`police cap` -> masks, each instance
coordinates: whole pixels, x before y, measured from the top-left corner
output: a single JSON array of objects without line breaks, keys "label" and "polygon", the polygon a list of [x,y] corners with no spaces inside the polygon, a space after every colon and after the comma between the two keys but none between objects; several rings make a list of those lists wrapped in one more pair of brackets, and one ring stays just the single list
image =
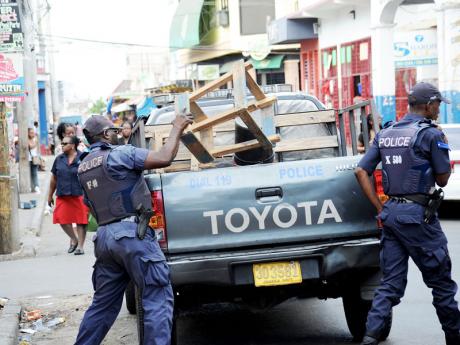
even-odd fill
[{"label": "police cap", "polygon": [[112,128],[116,128],[113,123],[104,116],[100,115],[92,115],[85,123],[83,127],[83,131],[86,137],[90,137],[90,138],[102,133],[104,130]]},{"label": "police cap", "polygon": [[420,82],[415,85],[410,91],[408,97],[408,101],[410,105],[427,104],[433,101],[441,101],[447,103],[451,103],[449,100],[442,96],[439,90],[433,85],[429,83],[424,82]]}]

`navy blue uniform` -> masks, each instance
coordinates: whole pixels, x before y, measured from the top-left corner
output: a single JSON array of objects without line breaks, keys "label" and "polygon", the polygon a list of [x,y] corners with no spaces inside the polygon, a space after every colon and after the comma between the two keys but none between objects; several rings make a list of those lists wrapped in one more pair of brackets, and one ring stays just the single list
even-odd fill
[{"label": "navy blue uniform", "polygon": [[[367,319],[367,335],[378,339],[393,306],[399,303],[404,294],[407,282],[408,264],[408,258],[411,257],[421,272],[426,285],[432,289],[433,301],[439,319],[445,334],[458,334],[460,327],[460,314],[457,303],[454,298],[458,287],[451,277],[451,262],[447,246],[447,240],[442,230],[437,216],[432,218],[428,223],[424,222],[424,213],[425,207],[420,204],[399,202],[395,199],[391,199],[384,204],[383,209],[379,216],[384,226],[382,234],[380,260],[383,276],[380,287],[376,291],[372,306]],[[427,171],[434,175],[447,173],[451,170],[448,150],[443,133],[435,127],[428,127],[419,132],[413,144],[412,149],[415,159],[428,161]],[[386,129],[383,129],[376,137],[369,150],[359,163],[359,167],[372,174],[378,164],[388,162],[392,167],[391,174],[399,173],[404,174],[400,169],[407,171],[410,167],[404,165],[399,155],[394,159],[383,154],[382,144]],[[409,127],[418,121],[425,120],[422,116],[414,114],[408,114],[397,124],[402,128]],[[405,180],[401,179],[397,182],[406,189],[412,184],[418,189],[417,183],[421,179]],[[404,138],[395,137],[388,141],[389,146],[395,143],[404,142]],[[397,186],[386,186],[390,190],[399,190]],[[389,184],[394,183],[396,179],[389,179]]]},{"label": "navy blue uniform", "polygon": [[[173,297],[168,265],[155,237],[153,230],[149,229],[144,240],[140,240],[136,234],[137,225],[132,216],[123,220],[100,226],[94,239],[96,261],[94,268],[92,280],[95,292],[92,304],[86,312],[82,321],[76,343],[89,345],[100,344],[115,320],[121,308],[124,292],[129,281],[133,280],[142,292],[144,315],[144,344],[155,345],[169,345],[172,327]],[[148,150],[136,148],[130,145],[114,147],[104,143],[96,143],[91,146],[91,151],[105,149],[109,146],[111,150],[107,157],[107,163],[105,169],[112,179],[120,181],[124,180],[135,181],[141,177]]]}]

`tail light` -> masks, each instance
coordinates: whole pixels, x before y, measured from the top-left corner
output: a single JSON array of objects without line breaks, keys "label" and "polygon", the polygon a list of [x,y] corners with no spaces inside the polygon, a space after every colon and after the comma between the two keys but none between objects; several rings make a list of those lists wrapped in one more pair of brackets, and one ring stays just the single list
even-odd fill
[{"label": "tail light", "polygon": [[455,165],[460,165],[460,160],[453,160],[450,162],[451,168],[451,173],[454,173],[455,171]]},{"label": "tail light", "polygon": [[374,178],[375,190],[378,197],[382,203],[386,202],[389,198],[384,192],[382,180],[382,171],[380,170],[375,170],[374,174]]},{"label": "tail light", "polygon": [[150,220],[149,225],[155,231],[159,245],[162,250],[167,250],[168,246],[167,239],[166,227],[164,210],[163,197],[161,191],[153,191],[151,194],[152,206],[154,213]]},{"label": "tail light", "polygon": [[[389,198],[384,192],[384,190],[382,180],[382,171],[380,170],[375,170],[374,175],[374,180],[375,190],[378,197],[382,203],[386,202]],[[379,218],[377,218],[377,226],[380,230],[381,229],[383,228],[383,224]]]}]

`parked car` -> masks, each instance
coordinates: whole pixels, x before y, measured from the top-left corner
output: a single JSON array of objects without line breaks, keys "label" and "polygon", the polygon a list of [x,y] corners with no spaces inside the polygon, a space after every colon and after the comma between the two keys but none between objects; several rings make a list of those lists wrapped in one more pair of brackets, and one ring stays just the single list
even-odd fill
[{"label": "parked car", "polygon": [[443,189],[445,193],[445,200],[452,201],[460,201],[460,124],[442,124],[441,126],[444,132],[447,137],[448,141],[451,151],[449,152],[450,156],[452,171],[451,176],[447,185]]}]

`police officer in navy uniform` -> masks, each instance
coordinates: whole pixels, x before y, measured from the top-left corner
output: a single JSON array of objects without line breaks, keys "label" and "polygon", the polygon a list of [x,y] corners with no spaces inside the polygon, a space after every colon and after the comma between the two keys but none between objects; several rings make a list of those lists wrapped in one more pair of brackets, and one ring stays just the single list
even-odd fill
[{"label": "police officer in navy uniform", "polygon": [[[454,298],[458,287],[451,277],[451,262],[447,246],[447,240],[442,230],[436,214],[427,218],[427,206],[435,190],[435,183],[441,187],[446,185],[450,176],[449,146],[446,138],[439,127],[433,122],[438,118],[440,102],[450,103],[444,98],[436,87],[427,83],[417,83],[408,95],[410,110],[400,121],[387,126],[377,134],[369,150],[358,164],[355,174],[365,194],[376,208],[383,226],[380,259],[383,276],[379,287],[376,291],[372,306],[367,318],[366,333],[362,345],[377,345],[382,337],[393,307],[399,303],[404,294],[407,282],[408,264],[409,256],[413,260],[421,272],[426,285],[432,289],[433,301],[438,317],[444,331],[447,345],[460,344],[460,314],[457,302]],[[376,195],[370,177],[381,161],[384,192],[391,198],[383,204]]]},{"label": "police officer in navy uniform", "polygon": [[157,152],[128,145],[116,146],[119,129],[103,116],[92,116],[86,122],[83,129],[85,136],[90,144],[90,151],[83,159],[79,167],[78,175],[85,194],[85,200],[99,225],[95,242],[95,253],[96,259],[92,280],[95,291],[92,304],[86,312],[82,321],[76,341],[78,345],[91,345],[100,344],[115,320],[121,308],[125,288],[130,280],[134,281],[142,295],[142,305],[144,313],[144,344],[169,345],[171,340],[173,301],[173,294],[170,282],[168,266],[152,230],[148,228],[144,239],[139,238],[137,230],[139,210],[151,210],[150,192],[143,176],[143,170],[165,167],[169,165],[177,153],[181,134],[191,122],[191,115],[176,115],[169,138],[163,147]]}]

